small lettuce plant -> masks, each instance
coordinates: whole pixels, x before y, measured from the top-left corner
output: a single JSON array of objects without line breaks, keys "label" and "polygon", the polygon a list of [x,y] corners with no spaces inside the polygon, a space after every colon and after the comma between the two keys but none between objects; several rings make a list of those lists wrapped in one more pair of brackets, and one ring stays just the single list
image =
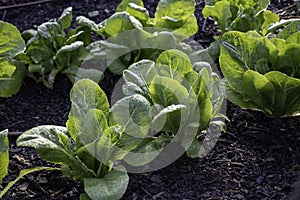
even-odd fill
[{"label": "small lettuce plant", "polygon": [[237,31],[246,32],[251,30],[255,30],[265,35],[268,31],[269,26],[279,21],[279,16],[271,11],[267,10],[267,8],[270,2],[269,0],[259,0],[261,1],[253,0],[206,0],[206,5],[202,12],[204,17],[206,18],[210,16],[214,18],[219,26],[222,33],[229,31]]},{"label": "small lettuce plant", "polygon": [[235,31],[229,32],[223,35],[222,40],[220,59],[220,66],[225,78],[226,95],[230,101],[244,108],[258,109],[264,112],[268,115],[276,117],[292,116],[300,114],[300,62],[299,58],[300,52],[300,44],[299,40],[300,34],[300,22],[294,22],[285,27],[278,35],[270,35],[269,38],[252,31],[245,33]]},{"label": "small lettuce plant", "polygon": [[[225,124],[221,121],[212,119],[219,117],[223,117],[220,113],[223,100],[223,95],[219,88],[219,76],[212,71],[209,64],[205,62],[197,62],[192,65],[188,56],[184,53],[174,49],[165,51],[159,55],[156,61],[147,60],[143,60],[133,64],[129,68],[123,72],[125,83],[123,86],[123,90],[125,97],[117,102],[112,109],[112,113],[114,121],[121,125],[127,125],[129,130],[137,124],[143,124],[142,129],[136,134],[142,134],[141,137],[150,133],[155,134],[163,133],[168,134],[177,139],[181,137],[181,146],[187,150],[187,154],[192,157],[201,157],[204,150],[200,136],[209,129],[210,125],[217,125],[219,130],[223,130]],[[144,101],[143,111],[148,118],[132,123],[128,123],[126,119],[133,113],[137,113],[132,110],[127,114],[127,118],[123,114],[125,109],[119,109],[138,98]],[[131,119],[138,119],[136,116]]]},{"label": "small lettuce plant", "polygon": [[94,55],[99,57],[103,60],[107,60],[107,67],[115,74],[122,75],[123,70],[128,68],[132,64],[143,59],[155,60],[163,50],[174,49],[182,41],[194,35],[198,30],[197,20],[194,14],[196,2],[193,0],[161,0],[158,4],[154,17],[151,17],[147,9],[145,8],[142,0],[123,0],[117,8],[115,13],[107,19],[98,24],[84,17],[78,17],[77,19],[78,23],[89,28],[107,40],[105,41],[97,41],[91,44],[89,48]]},{"label": "small lettuce plant", "polygon": [[90,28],[81,26],[78,24],[75,29],[69,30],[72,22],[72,8],[70,7],[64,10],[61,16],[57,19],[53,19],[38,26],[37,30],[33,29],[24,31],[22,35],[26,44],[26,51],[15,58],[25,64],[28,68],[28,74],[38,81],[42,81],[45,86],[52,88],[56,75],[60,72],[67,75],[69,79],[73,82],[77,79],[87,77],[99,81],[102,76],[102,72],[96,69],[90,68],[80,68],[84,61],[88,60],[89,53],[91,52],[85,47],[91,43]]}]

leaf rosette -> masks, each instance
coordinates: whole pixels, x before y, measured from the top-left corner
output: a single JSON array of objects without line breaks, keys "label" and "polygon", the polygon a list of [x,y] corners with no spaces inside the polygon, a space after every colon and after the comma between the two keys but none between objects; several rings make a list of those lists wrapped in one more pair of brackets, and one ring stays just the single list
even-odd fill
[{"label": "leaf rosette", "polygon": [[299,23],[295,22],[290,24],[283,29],[277,36],[273,36],[269,38],[262,36],[255,32],[251,32],[243,33],[234,31],[226,33],[222,38],[220,61],[220,66],[226,80],[224,82],[227,98],[234,103],[244,108],[250,108],[260,110],[271,116],[278,117],[291,116],[298,115],[300,111],[300,68],[299,64],[300,46],[299,39],[300,35],[298,31],[300,27]]}]

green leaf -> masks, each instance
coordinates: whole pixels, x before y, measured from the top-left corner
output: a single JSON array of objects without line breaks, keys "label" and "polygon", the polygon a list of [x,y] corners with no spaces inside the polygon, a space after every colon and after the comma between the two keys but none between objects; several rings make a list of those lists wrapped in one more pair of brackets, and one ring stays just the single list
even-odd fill
[{"label": "green leaf", "polygon": [[198,29],[198,25],[197,18],[193,15],[191,15],[184,23],[182,26],[176,29],[175,29],[174,33],[179,39],[179,41],[181,41],[191,36],[192,36],[197,33],[199,28]]},{"label": "green leaf", "polygon": [[265,77],[257,72],[255,71],[249,70],[244,73],[244,75],[242,84],[243,90],[243,91],[247,91],[247,93],[244,97],[245,102],[246,101],[251,101],[261,106],[261,110],[262,108],[266,113],[271,114],[272,114],[270,108],[274,103],[274,87],[272,83]]},{"label": "green leaf", "polygon": [[[151,83],[149,87],[150,92],[154,102],[163,106],[164,107],[168,107],[168,106],[181,104],[185,105],[187,101],[188,93],[187,89],[177,81],[168,77],[164,77],[156,76]],[[182,116],[183,118],[182,110],[178,110],[176,111],[168,114],[168,117],[163,131],[177,133],[178,129],[179,129],[180,125],[183,121]]]},{"label": "green leaf", "polygon": [[[166,19],[173,19],[176,21],[183,21],[187,20],[190,16],[194,14],[195,8],[195,1],[193,0],[161,0],[158,4],[155,14],[155,21],[158,21]],[[161,24],[161,22],[158,23]]]},{"label": "green leaf", "polygon": [[176,80],[181,81],[182,77],[187,73],[193,70],[191,64],[189,57],[184,53],[178,50],[167,50],[160,54],[160,56],[158,57],[156,62],[159,67],[158,70],[159,70],[159,74]]},{"label": "green leaf", "polygon": [[173,104],[181,104],[185,102],[188,95],[188,90],[177,81],[167,77],[156,76],[151,83],[149,87],[150,88],[150,92],[155,102],[165,107],[169,106]]},{"label": "green leaf", "polygon": [[227,1],[218,1],[212,6],[206,5],[203,10],[202,13],[204,17],[204,18],[208,18],[210,16],[214,17],[218,23],[222,32],[225,32],[227,28],[229,25],[229,19],[232,17],[231,8],[230,9],[231,4]]},{"label": "green leaf", "polygon": [[107,121],[105,116],[103,112],[101,110],[95,109],[90,109],[86,114],[83,119],[82,122],[85,122],[81,124],[81,133],[77,135],[77,142],[79,139],[81,143],[84,144],[88,144],[94,141],[102,136],[104,132],[108,127]]},{"label": "green leaf", "polygon": [[186,106],[182,104],[174,105],[175,104],[168,106],[159,111],[153,118],[151,124],[151,129],[157,131],[161,131],[163,128],[165,126],[168,115],[174,112],[176,112],[182,109],[186,108]]},{"label": "green leaf", "polygon": [[1,162],[0,163],[0,184],[2,184],[2,182],[3,178],[7,175],[8,171],[9,158],[8,147],[9,149],[9,144],[7,134],[8,136],[8,130],[5,130],[0,132],[0,158]]},{"label": "green leaf", "polygon": [[26,70],[25,66],[24,66],[20,63],[7,60],[0,60],[0,89],[1,87],[0,93],[0,97],[10,97],[18,92],[21,86],[22,86],[23,80],[25,76]]},{"label": "green leaf", "polygon": [[142,29],[143,26],[142,25],[137,19],[125,12],[118,12],[114,14],[109,18],[107,20],[105,23],[105,32],[110,38],[110,36],[114,36],[125,31],[126,31],[137,28],[138,29]]},{"label": "green leaf", "polygon": [[71,91],[70,98],[72,105],[68,120],[66,124],[69,133],[74,141],[76,141],[76,135],[81,132],[81,129],[84,117],[89,111],[91,109],[97,109],[102,111],[107,118],[109,114],[109,105],[108,100],[105,94],[101,88],[94,82],[90,80],[86,79],[82,79],[75,83]]},{"label": "green leaf", "polygon": [[16,27],[11,24],[4,22],[0,20],[0,48],[0,60],[2,60],[4,58],[10,59],[17,55],[19,53],[25,50],[25,42],[22,37],[19,31]]},{"label": "green leaf", "polygon": [[300,95],[298,91],[300,91],[300,80],[295,78],[289,77],[281,72],[273,71],[266,74],[265,75],[265,76],[273,85],[275,89],[275,102],[273,106],[272,105],[273,115],[276,116],[292,116],[300,113]]},{"label": "green leaf", "polygon": [[144,5],[142,0],[122,0],[120,4],[118,6],[116,10],[116,12],[121,12],[126,11],[126,10],[130,5],[128,4],[132,3],[138,5],[136,6],[144,7]]},{"label": "green leaf", "polygon": [[121,132],[124,132],[130,135],[140,137],[144,137],[148,135],[149,130],[151,121],[150,114],[150,104],[148,100],[144,97],[140,95],[137,94],[135,95],[123,98],[114,104],[114,105],[111,109],[111,120],[122,127],[123,131]]},{"label": "green leaf", "polygon": [[75,83],[71,91],[70,100],[71,98],[72,106],[80,111],[78,112],[83,114],[80,116],[84,116],[90,109],[98,109],[102,111],[105,115],[106,116],[108,116],[109,112],[109,105],[108,100],[105,93],[103,91],[99,86],[99,85],[92,81],[88,79],[82,79]]},{"label": "green leaf", "polygon": [[150,18],[149,13],[147,9],[141,6],[139,6],[133,3],[129,3],[126,9],[126,12],[130,14],[132,16],[139,20],[144,25],[148,25]]},{"label": "green leaf", "polygon": [[91,30],[96,31],[98,31],[99,28],[97,24],[91,20],[83,16],[80,16],[76,18],[76,24],[78,24],[80,26],[87,27]]},{"label": "green leaf", "polygon": [[91,198],[85,193],[81,193],[80,196],[80,200],[91,200]]},{"label": "green leaf", "polygon": [[48,170],[60,170],[59,168],[43,167],[38,167],[29,169],[21,170],[18,177],[14,180],[10,182],[9,183],[0,193],[0,198],[2,198],[7,191],[18,181],[24,176],[25,176],[30,173],[37,172],[35,171]]},{"label": "green leaf", "polygon": [[292,43],[285,45],[285,48],[281,49],[278,55],[279,55],[277,66],[276,66],[278,70],[285,73],[290,76],[297,78],[300,78],[300,67],[299,62],[300,64],[300,59],[298,55],[300,54],[300,44]]},{"label": "green leaf", "polygon": [[88,178],[84,179],[84,187],[85,191],[90,198],[94,200],[99,200],[97,199],[106,200],[116,200],[121,198],[124,194],[127,188],[128,182],[129,182],[129,178],[126,172],[123,171],[113,170],[110,172],[102,178]]},{"label": "green leaf", "polygon": [[291,36],[291,35],[300,31],[300,22],[293,22],[289,24],[288,24],[283,30],[278,33],[277,38],[286,39]]},{"label": "green leaf", "polygon": [[25,132],[18,138],[17,143],[18,146],[23,146],[35,148],[43,159],[45,159],[48,161],[59,164],[74,165],[71,145],[68,139],[67,134],[67,129],[63,127],[46,125],[47,126],[39,126],[31,129]]},{"label": "green leaf", "polygon": [[72,20],[72,7],[69,7],[65,9],[62,14],[59,18],[57,22],[60,24],[63,29],[69,28],[71,24]]},{"label": "green leaf", "polygon": [[271,25],[279,21],[280,19],[278,15],[268,10],[267,9],[264,13],[264,23],[262,25],[262,34],[265,35],[268,33],[268,30]]},{"label": "green leaf", "polygon": [[84,43],[80,41],[77,41],[69,45],[66,45],[59,49],[56,54],[54,58],[55,61],[57,65],[57,68],[61,70],[64,69],[66,69],[72,67],[79,67],[83,61],[87,56],[89,52],[84,46]]}]

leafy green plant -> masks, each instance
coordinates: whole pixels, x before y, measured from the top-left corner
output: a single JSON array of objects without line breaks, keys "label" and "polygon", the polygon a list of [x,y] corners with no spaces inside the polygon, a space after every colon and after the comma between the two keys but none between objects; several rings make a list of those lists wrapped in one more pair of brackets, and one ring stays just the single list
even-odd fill
[{"label": "leafy green plant", "polygon": [[151,18],[148,11],[144,7],[142,0],[123,0],[116,10],[116,13],[109,17],[109,18],[98,24],[84,17],[77,18],[77,21],[104,37],[108,41],[98,41],[90,45],[90,50],[96,55],[100,55],[107,60],[107,65],[112,72],[116,74],[122,74],[123,70],[128,68],[133,63],[143,59],[148,59],[155,60],[160,53],[164,50],[176,48],[176,45],[181,41],[193,35],[198,31],[198,27],[196,17],[194,16],[195,6],[195,0],[161,0],[157,6],[154,18]]},{"label": "leafy green plant", "polygon": [[29,75],[38,81],[42,81],[46,87],[52,88],[56,75],[60,72],[65,74],[74,82],[76,78],[81,78],[88,77],[99,81],[103,74],[99,70],[80,68],[81,64],[88,59],[89,50],[85,47],[91,43],[91,35],[89,27],[79,25],[74,29],[67,31],[70,27],[72,20],[72,8],[70,7],[63,11],[62,15],[57,20],[53,19],[38,26],[37,30],[28,30],[22,33],[22,35],[26,43],[26,51],[15,58],[25,64],[28,68]]},{"label": "leafy green plant", "polygon": [[[2,184],[2,181],[8,173],[9,159],[9,155],[8,151],[9,147],[8,136],[8,130],[5,130],[0,132],[0,161],[1,159],[0,166],[0,184]],[[0,192],[0,198],[2,198],[9,189],[19,180],[24,176],[28,174],[36,171],[45,170],[57,170],[57,168],[45,167],[38,167],[34,168],[21,170],[19,176],[14,180],[7,184],[7,186],[1,191]]]},{"label": "leafy green plant", "polygon": [[268,33],[268,29],[270,25],[279,21],[279,16],[271,11],[267,10],[270,0],[263,0],[259,1],[255,0],[207,0],[206,5],[202,12],[204,17],[206,18],[210,16],[214,17],[218,24],[220,28],[222,33],[235,30],[236,31],[246,32],[252,30],[256,30],[264,35]]},{"label": "leafy green plant", "polygon": [[271,34],[270,38],[264,37],[257,33],[252,31],[245,33],[235,31],[229,32],[223,35],[222,40],[220,59],[220,66],[226,80],[225,82],[227,98],[234,103],[244,108],[248,108],[257,109],[262,111],[269,115],[277,117],[298,115],[300,111],[300,67],[299,62],[300,46],[299,37],[300,23],[295,22],[290,24],[283,29],[277,36]]},{"label": "leafy green plant", "polygon": [[[204,18],[213,17],[217,23],[221,31],[221,35],[229,31],[239,31],[244,32],[251,31],[256,31],[264,35],[272,31],[282,25],[282,22],[279,22],[279,16],[271,11],[267,10],[270,0],[264,0],[260,1],[254,0],[206,0],[205,2],[206,4],[202,12]],[[214,36],[215,40],[207,49],[210,55],[215,59],[219,58],[220,50],[220,36]]]},{"label": "leafy green plant", "polygon": [[22,63],[15,60],[14,57],[19,54],[25,50],[25,43],[22,38],[20,33],[16,27],[6,22],[0,21],[0,61],[0,97],[9,97],[18,92],[22,84],[25,73],[25,68]]},{"label": "leafy green plant", "polygon": [[[212,121],[213,118],[221,116],[219,113],[223,100],[223,96],[219,88],[219,79],[217,75],[211,71],[210,65],[205,62],[197,62],[192,65],[188,56],[179,50],[168,50],[160,54],[156,61],[145,60],[132,64],[123,74],[126,83],[123,87],[123,91],[126,97],[118,101],[112,108],[112,113],[114,121],[122,126],[127,126],[129,131],[137,124],[143,124],[142,128],[135,134],[142,134],[139,136],[144,136],[148,133],[158,133],[162,132],[171,134],[173,137],[182,139],[182,146],[186,149],[189,156],[194,157],[200,156],[203,152],[203,147],[198,139],[200,135],[208,129],[211,124],[219,124],[219,129],[223,130],[223,123]],[[124,105],[130,104],[130,100],[135,101],[135,99],[143,99],[144,102],[143,115],[149,118],[143,119],[128,124],[128,116],[133,116],[129,113],[139,113],[133,110],[124,116],[124,109],[119,109]],[[132,117],[132,119],[138,119],[138,117]]]},{"label": "leafy green plant", "polygon": [[[47,161],[61,165],[61,170],[63,174],[75,180],[83,181],[84,185],[85,193],[80,196],[80,199],[119,199],[125,193],[129,178],[122,166],[115,167],[115,160],[121,160],[135,145],[126,140],[126,134],[123,134],[121,127],[117,125],[108,125],[109,107],[107,97],[98,85],[92,81],[87,79],[83,79],[75,83],[71,93],[72,106],[67,124],[67,128],[55,126],[39,126],[25,132],[18,138],[17,143],[20,146],[34,147],[41,157]],[[117,146],[125,146],[125,148],[120,148]]]}]

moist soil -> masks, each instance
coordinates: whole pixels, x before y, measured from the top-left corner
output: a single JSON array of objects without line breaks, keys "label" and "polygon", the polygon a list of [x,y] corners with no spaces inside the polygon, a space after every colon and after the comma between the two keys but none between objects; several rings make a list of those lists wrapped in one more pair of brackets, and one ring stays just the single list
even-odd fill
[{"label": "moist soil", "polygon": [[[230,120],[227,124],[227,132],[222,134],[213,150],[206,157],[199,159],[191,159],[184,155],[174,163],[164,168],[154,172],[139,174],[129,174],[130,180],[124,199],[212,199],[235,199],[239,200],[250,199],[289,199],[292,193],[298,191],[293,185],[300,171],[300,117],[276,119],[268,117],[262,113],[250,110],[244,110],[227,102],[227,114]],[[48,124],[57,125],[65,125],[70,107],[69,94],[72,85],[64,76],[60,75],[56,79],[53,90],[46,88],[40,83],[34,82],[31,78],[26,78],[20,92],[11,98],[0,98],[0,130],[8,129],[12,132],[24,131],[36,126]],[[88,12],[99,11],[98,15],[90,18],[98,23],[113,14],[116,7],[120,1],[96,0],[61,0],[35,4],[35,0],[0,0],[0,19],[12,23],[22,31],[32,28],[50,19],[59,17],[64,8],[72,6],[74,18],[81,15],[88,17]],[[4,198],[8,200],[19,199],[78,199],[83,190],[83,184],[64,177],[58,170],[50,172],[37,172],[27,176],[11,188]],[[39,166],[54,166],[42,160],[33,149],[16,147],[15,143],[16,137],[10,136],[10,156],[9,173],[0,188],[15,178],[21,169]],[[204,1],[197,1],[196,15],[199,22],[199,30],[194,39],[205,47],[213,41],[213,36],[218,34],[217,28],[211,19],[204,20],[201,11],[204,5]],[[269,8],[284,18],[299,17],[300,13],[292,1],[278,1],[273,1]],[[100,84],[106,93],[110,94],[118,77],[106,71],[104,80]],[[153,16],[158,1],[147,0],[143,2]],[[21,3],[30,3],[30,5],[3,9],[3,6],[11,6]]]}]

